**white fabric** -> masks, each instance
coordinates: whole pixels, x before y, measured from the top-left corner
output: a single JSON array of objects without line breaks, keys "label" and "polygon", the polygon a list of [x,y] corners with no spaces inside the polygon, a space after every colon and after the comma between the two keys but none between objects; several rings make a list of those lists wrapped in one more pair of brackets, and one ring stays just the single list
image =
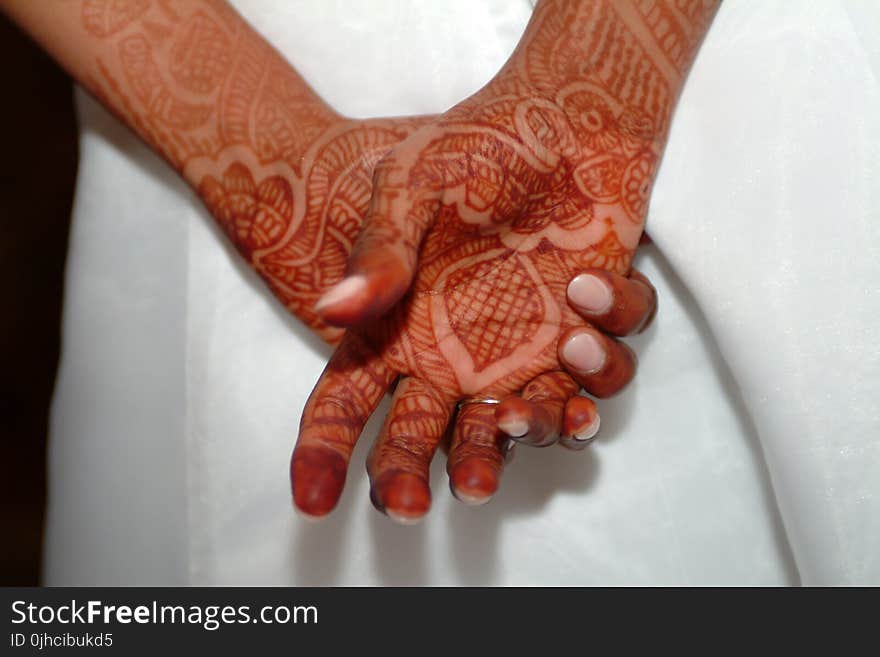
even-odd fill
[{"label": "white fabric", "polygon": [[699,56],[679,110],[652,206],[651,231],[697,299],[741,388],[748,409],[760,433],[786,529],[804,581],[822,583],[880,583],[880,347],[880,298],[877,276],[880,271],[880,92],[876,53],[865,50],[863,38],[873,25],[874,41],[880,27],[880,5],[824,3],[770,3],[753,12],[722,10],[705,51]]},{"label": "white fabric", "polygon": [[[450,499],[440,456],[434,470],[435,507],[418,527],[397,527],[369,507],[363,464],[374,421],[356,452],[342,503],[331,519],[317,525],[296,517],[290,508],[287,465],[301,409],[328,353],[287,315],[228,247],[197,200],[163,164],[84,94],[77,97],[84,137],[69,260],[62,363],[53,407],[45,582],[51,584],[821,584],[880,583],[880,420],[878,416],[878,144],[878,51],[871,40],[879,21],[876,2],[724,3],[684,93],[653,198],[648,228],[660,248],[647,248],[637,263],[659,287],[661,306],[654,328],[631,342],[640,354],[640,373],[625,394],[600,404],[603,437],[586,453],[520,449],[491,505],[471,510]],[[329,102],[351,116],[439,112],[480,87],[502,65],[529,18],[526,0],[387,1],[238,0],[240,11],[282,51]]]}]

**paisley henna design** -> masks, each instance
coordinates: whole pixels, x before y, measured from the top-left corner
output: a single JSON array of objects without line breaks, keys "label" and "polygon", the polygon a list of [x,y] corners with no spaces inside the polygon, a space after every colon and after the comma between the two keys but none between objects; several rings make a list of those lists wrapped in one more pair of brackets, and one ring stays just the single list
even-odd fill
[{"label": "paisley henna design", "polygon": [[[567,282],[586,268],[595,267],[625,276],[642,233],[650,189],[685,73],[716,8],[715,3],[584,0],[543,0],[538,6],[522,41],[502,71],[483,89],[395,146],[376,167],[372,197],[364,226],[353,247],[346,278],[316,304],[327,323],[348,327],[362,342],[361,356],[403,376],[407,388],[437,402],[431,411],[398,401],[385,426],[395,426],[397,412],[406,415],[406,440],[394,439],[413,459],[385,469],[381,478],[404,477],[409,495],[393,500],[374,478],[373,503],[393,517],[411,520],[425,514],[429,505],[428,464],[438,439],[437,427],[452,403],[466,396],[505,398],[532,382],[522,399],[508,400],[496,409],[471,403],[461,408],[449,460],[450,481],[458,498],[475,503],[485,501],[497,488],[506,437],[497,426],[534,444],[554,443],[563,424],[566,444],[577,449],[596,418],[594,406],[571,400],[578,386],[560,372],[559,340],[585,330],[577,313],[565,302]],[[600,397],[619,389],[634,370],[635,356],[623,345],[597,333],[590,339],[601,344],[606,358],[591,370],[576,373],[576,380]],[[315,447],[299,443],[293,455],[294,499],[298,507],[310,513],[307,488],[296,479]],[[323,378],[309,404],[322,403],[322,394],[339,394]],[[314,442],[316,428],[304,421],[303,429]],[[324,502],[342,491],[322,490]],[[321,448],[334,450],[330,435]],[[531,426],[519,426],[526,415],[532,418]]]}]

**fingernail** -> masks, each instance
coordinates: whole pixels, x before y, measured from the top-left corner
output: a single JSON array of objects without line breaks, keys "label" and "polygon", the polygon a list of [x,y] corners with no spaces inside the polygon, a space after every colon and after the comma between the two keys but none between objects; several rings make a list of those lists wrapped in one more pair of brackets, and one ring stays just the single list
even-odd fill
[{"label": "fingernail", "polygon": [[603,280],[591,274],[581,274],[571,281],[568,287],[568,296],[571,302],[583,311],[593,314],[601,314],[606,312],[610,309],[613,302],[613,294],[608,284]]},{"label": "fingernail", "polygon": [[487,463],[478,459],[472,458],[459,463],[450,474],[450,482],[453,493],[458,500],[469,505],[481,505],[487,503],[497,490],[498,480],[495,470]]},{"label": "fingernail", "polygon": [[350,298],[362,292],[365,287],[367,282],[365,277],[361,275],[354,275],[344,279],[329,289],[316,303],[314,308],[316,312]]},{"label": "fingernail", "polygon": [[291,464],[291,478],[294,506],[303,516],[315,519],[325,516],[336,506],[344,486],[347,464],[344,458],[331,450],[309,447],[295,450]]},{"label": "fingernail", "polygon": [[590,424],[575,433],[572,437],[575,440],[582,443],[590,442],[597,436],[600,426],[600,416],[597,414]]},{"label": "fingernail", "polygon": [[528,432],[529,428],[528,422],[518,419],[506,419],[498,421],[498,428],[510,436],[515,438],[524,436]]},{"label": "fingernail", "polygon": [[562,358],[573,368],[583,374],[592,374],[597,372],[603,367],[606,357],[605,352],[598,340],[589,332],[579,333],[568,339],[562,350]]},{"label": "fingernail", "polygon": [[375,484],[374,488],[382,508],[388,517],[400,524],[412,525],[418,523],[430,509],[431,501],[430,489],[424,480],[415,475],[403,472],[399,472],[384,477]]}]

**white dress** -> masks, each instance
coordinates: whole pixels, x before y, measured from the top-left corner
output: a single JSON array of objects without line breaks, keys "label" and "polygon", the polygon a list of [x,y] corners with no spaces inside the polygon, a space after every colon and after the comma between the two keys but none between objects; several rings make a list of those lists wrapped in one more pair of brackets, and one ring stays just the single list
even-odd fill
[{"label": "white dress", "polygon": [[[585,453],[520,449],[491,505],[473,510],[451,500],[440,455],[432,473],[436,499],[429,517],[418,527],[397,527],[370,507],[362,463],[378,423],[372,422],[355,454],[341,505],[328,521],[313,525],[294,514],[289,500],[288,464],[302,406],[329,353],[285,312],[228,246],[197,199],[158,158],[82,92],[77,97],[82,130],[81,159],[68,264],[61,364],[50,426],[50,487],[44,581],[50,585],[713,584],[880,584],[880,320],[880,191],[880,54],[875,36],[880,22],[877,2],[723,3],[681,98],[647,223],[656,244],[636,261],[660,289],[660,311],[652,330],[631,341],[641,356],[637,380],[620,397],[600,403],[602,438]],[[234,4],[340,112],[353,116],[440,112],[483,85],[507,58],[530,16],[527,0],[335,0],[238,0]]]}]

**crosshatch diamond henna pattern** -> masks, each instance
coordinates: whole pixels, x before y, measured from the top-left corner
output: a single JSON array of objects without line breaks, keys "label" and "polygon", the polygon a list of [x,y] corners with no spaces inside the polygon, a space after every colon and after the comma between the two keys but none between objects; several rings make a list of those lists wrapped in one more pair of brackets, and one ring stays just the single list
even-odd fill
[{"label": "crosshatch diamond henna pattern", "polygon": [[[473,361],[475,371],[480,372],[488,365],[509,356],[517,348],[529,342],[546,315],[542,300],[532,288],[525,272],[515,266],[516,261],[503,255],[455,270],[448,278],[446,284],[448,291],[444,296],[447,316],[459,318],[451,324],[453,330]],[[473,325],[483,326],[484,330],[477,332],[472,330]],[[499,284],[498,278],[504,278],[503,286]]]}]

